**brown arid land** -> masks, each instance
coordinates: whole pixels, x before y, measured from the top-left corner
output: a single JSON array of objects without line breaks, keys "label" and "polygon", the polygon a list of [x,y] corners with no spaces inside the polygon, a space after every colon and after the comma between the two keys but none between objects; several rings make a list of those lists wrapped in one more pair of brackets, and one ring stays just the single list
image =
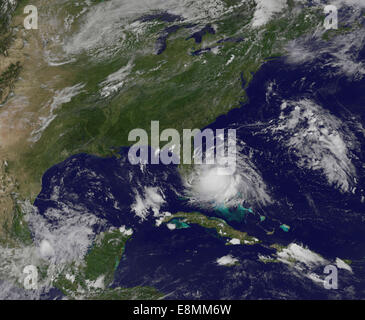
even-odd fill
[{"label": "brown arid land", "polygon": [[[23,25],[25,14],[20,6],[13,18],[11,25],[13,37],[6,54],[0,56],[0,74],[4,73],[11,65],[20,64],[20,75],[4,90],[0,104],[0,239],[7,238],[5,227],[11,225],[15,208],[16,199],[23,200],[28,199],[33,200],[40,190],[41,181],[35,182],[29,178],[30,172],[26,171],[22,163],[24,154],[32,148],[32,132],[40,128],[40,118],[48,115],[52,99],[56,91],[66,86],[71,79],[70,72],[65,70],[62,66],[49,66],[44,57],[44,37],[47,33],[48,25],[39,20],[39,30],[26,30]],[[41,5],[41,1],[34,1],[34,5]]]}]

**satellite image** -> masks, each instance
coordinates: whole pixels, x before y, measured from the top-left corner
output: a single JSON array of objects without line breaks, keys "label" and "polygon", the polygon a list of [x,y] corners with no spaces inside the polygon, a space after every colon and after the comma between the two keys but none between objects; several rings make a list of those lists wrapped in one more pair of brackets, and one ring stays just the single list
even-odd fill
[{"label": "satellite image", "polygon": [[365,300],[365,0],[0,0],[0,300]]}]

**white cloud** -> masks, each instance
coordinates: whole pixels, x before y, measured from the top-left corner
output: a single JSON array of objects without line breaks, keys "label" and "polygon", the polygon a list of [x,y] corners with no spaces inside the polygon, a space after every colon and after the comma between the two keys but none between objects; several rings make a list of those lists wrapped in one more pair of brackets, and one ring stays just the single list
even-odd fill
[{"label": "white cloud", "polygon": [[362,27],[356,27],[357,21],[363,13],[355,11],[347,20],[347,24],[352,25],[356,28],[352,31],[337,35],[326,42],[321,38],[326,31],[320,24],[315,33],[289,42],[286,48],[287,54],[287,62],[297,64],[309,63],[322,56],[326,56],[323,62],[318,62],[319,69],[318,72],[327,72],[330,77],[332,72],[336,75],[345,75],[350,78],[355,80],[359,80],[363,78],[365,74],[365,66],[363,62],[358,60],[358,54],[365,44],[365,34]]},{"label": "white cloud", "polygon": [[175,230],[176,228],[176,224],[170,223],[169,223],[166,225],[169,230]]},{"label": "white cloud", "polygon": [[361,8],[365,8],[365,1],[363,0],[335,0],[330,4],[332,4],[339,8],[343,6],[343,5],[357,7]]},{"label": "white cloud", "polygon": [[[264,205],[272,201],[267,191],[267,188],[258,170],[253,163],[250,157],[250,153],[245,150],[245,144],[237,139],[235,148],[226,153],[225,159],[219,157],[215,160],[215,164],[195,164],[192,173],[185,177],[185,181],[186,193],[191,202],[208,207],[214,207],[223,205],[227,207],[232,207],[240,205],[243,199],[250,203]],[[215,146],[206,151],[205,154],[214,154]],[[201,152],[201,148],[195,148],[196,154]],[[229,143],[233,142],[228,139]]]},{"label": "white cloud", "polygon": [[327,261],[319,255],[304,247],[294,243],[291,243],[288,247],[281,250],[277,253],[277,257],[279,261],[289,264],[295,263],[293,261],[299,262],[303,264],[308,267],[311,267],[315,265],[323,265],[327,263]]},{"label": "white cloud", "polygon": [[259,27],[266,24],[272,17],[275,14],[280,12],[286,7],[287,1],[285,0],[255,0],[257,5],[256,8],[253,19],[252,24],[253,27]]},{"label": "white cloud", "polygon": [[123,226],[120,227],[119,230],[123,235],[129,236],[133,234],[133,229],[131,228],[128,229],[127,227],[123,225]]},{"label": "white cloud", "polygon": [[82,88],[86,85],[79,83],[74,86],[65,88],[56,92],[52,101],[43,108],[49,108],[48,115],[39,118],[39,125],[40,127],[32,132],[31,135],[30,141],[36,142],[40,139],[43,132],[51,123],[56,117],[55,111],[63,104],[70,102],[72,98],[81,93]]},{"label": "white cloud", "polygon": [[145,220],[147,217],[150,211],[152,211],[154,217],[160,218],[166,214],[160,213],[160,209],[161,205],[165,202],[162,192],[159,188],[155,187],[145,187],[144,192],[142,196],[135,190],[135,201],[130,208],[134,211],[137,216],[141,218],[141,220]]},{"label": "white cloud", "polygon": [[342,269],[350,271],[351,273],[353,272],[351,266],[347,264],[347,263],[339,258],[336,258],[336,266],[340,269]]},{"label": "white cloud", "polygon": [[104,281],[105,275],[100,275],[95,281],[87,280],[85,281],[89,289],[105,289],[105,286]]},{"label": "white cloud", "polygon": [[125,38],[123,30],[135,31],[130,28],[140,31],[143,26],[139,23],[132,23],[137,18],[146,14],[158,11],[166,11],[172,14],[181,16],[188,21],[194,21],[211,20],[217,18],[227,12],[227,8],[223,1],[218,0],[134,0],[111,0],[90,8],[79,31],[65,42],[64,48],[67,54],[75,54],[86,51],[102,48],[105,54],[110,48],[120,45],[124,42]]},{"label": "white cloud", "polygon": [[227,66],[232,63],[235,58],[235,56],[233,53],[228,61],[227,60],[226,66]]},{"label": "white cloud", "polygon": [[232,255],[225,255],[227,256],[223,256],[217,259],[216,262],[217,264],[223,266],[227,266],[235,264],[237,261],[238,263],[238,259],[233,257]]},{"label": "white cloud", "polygon": [[241,244],[240,240],[235,238],[233,238],[228,242],[233,245],[237,245]]},{"label": "white cloud", "polygon": [[297,162],[300,167],[322,171],[325,175],[329,183],[338,187],[344,192],[348,191],[353,183],[356,172],[351,160],[351,148],[355,148],[356,143],[356,139],[349,131],[345,131],[345,124],[320,106],[307,99],[296,101],[284,101],[281,107],[282,111],[278,123],[272,124],[270,128],[275,140],[281,141],[298,158]]},{"label": "white cloud", "polygon": [[45,239],[41,241],[39,248],[41,256],[45,258],[50,257],[54,255],[54,250],[50,243],[46,240]]},{"label": "white cloud", "polygon": [[116,92],[124,86],[125,82],[125,80],[130,73],[133,67],[133,62],[129,61],[127,65],[123,67],[114,73],[110,74],[105,81],[104,81],[99,85],[102,87],[101,92],[101,96],[103,97],[107,97]]},{"label": "white cloud", "polygon": [[83,208],[71,208],[61,203],[62,209],[49,208],[45,213],[46,218],[40,215],[35,207],[34,207],[27,202],[22,205],[23,212],[26,212],[26,219],[32,231],[34,239],[34,243],[38,246],[42,258],[48,260],[48,262],[55,265],[59,265],[75,261],[81,261],[87,252],[92,243],[95,238],[95,234],[93,228],[97,223],[102,225],[104,223],[93,214],[89,213]]}]

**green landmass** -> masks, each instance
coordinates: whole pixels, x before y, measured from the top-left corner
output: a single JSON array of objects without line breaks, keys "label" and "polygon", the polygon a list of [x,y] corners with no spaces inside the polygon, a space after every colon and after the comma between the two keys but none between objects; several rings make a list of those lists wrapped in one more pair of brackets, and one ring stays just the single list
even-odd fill
[{"label": "green landmass", "polygon": [[33,244],[33,240],[31,234],[31,232],[27,223],[24,218],[24,214],[20,206],[15,199],[13,199],[14,203],[14,211],[12,217],[12,221],[5,221],[4,226],[5,233],[0,236],[0,244],[13,247],[25,246]]},{"label": "green landmass", "polygon": [[33,242],[31,234],[31,232],[27,223],[24,218],[24,214],[21,209],[18,203],[15,206],[15,212],[13,216],[13,220],[11,226],[10,234],[12,238],[18,240],[21,244],[26,245],[31,245]]},{"label": "green landmass", "polygon": [[11,15],[12,17],[13,10],[10,8],[5,9],[6,3],[4,3],[6,2],[0,3],[0,55],[5,55],[7,54],[7,50],[11,42],[12,38],[11,32],[9,31],[10,27]]},{"label": "green landmass", "polygon": [[239,239],[242,244],[256,244],[261,242],[257,239],[248,235],[246,232],[242,232],[233,228],[227,224],[224,220],[217,218],[211,218],[197,212],[187,213],[180,212],[164,218],[164,223],[168,223],[174,219],[181,219],[185,223],[192,224],[196,224],[204,228],[210,229],[214,229],[220,237],[225,238],[232,238]]},{"label": "green landmass", "polygon": [[20,61],[16,63],[13,63],[8,67],[6,71],[3,72],[0,76],[0,102],[4,100],[6,98],[7,94],[7,89],[12,89],[16,80],[19,76],[21,69]]},{"label": "green landmass", "polygon": [[[91,61],[85,56],[81,56],[75,64],[65,65],[75,73],[74,84],[85,83],[84,91],[57,111],[57,117],[43,133],[42,137],[31,149],[26,151],[19,165],[27,168],[32,183],[39,181],[46,169],[74,154],[83,152],[104,156],[111,156],[119,146],[129,146],[135,142],[128,141],[128,134],[132,129],[141,128],[149,132],[151,120],[160,120],[160,131],[172,127],[181,133],[184,128],[201,128],[212,122],[219,116],[247,101],[247,97],[241,83],[241,71],[245,89],[255,73],[268,58],[283,55],[286,42],[313,30],[322,16],[314,9],[306,8],[299,14],[294,10],[288,13],[284,18],[274,19],[261,29],[253,30],[250,25],[254,10],[254,1],[249,1],[232,14],[227,14],[214,23],[217,27],[217,34],[204,36],[204,40],[213,42],[212,46],[219,46],[212,41],[221,40],[224,35],[235,36],[242,35],[246,40],[238,43],[228,42],[220,44],[219,54],[208,52],[200,56],[192,56],[189,52],[200,47],[192,39],[185,41],[190,31],[183,28],[167,40],[167,49],[160,55],[146,54],[146,48],[154,48],[159,32],[168,25],[164,22],[154,23],[144,37],[127,32],[128,45],[120,49],[117,55],[103,61]],[[108,98],[101,98],[99,85],[109,75],[126,65],[131,60],[134,66],[123,88]],[[230,65],[225,65],[232,55],[236,56]]]},{"label": "green landmass", "polygon": [[286,248],[287,248],[287,246],[276,243],[271,245],[270,246],[270,247],[275,249],[276,250],[280,252],[281,251]]},{"label": "green landmass", "polygon": [[157,300],[161,299],[165,296],[154,288],[150,287],[136,287],[132,288],[119,288],[104,290],[96,290],[88,296],[88,299],[93,300]]},{"label": "green landmass", "polygon": [[84,271],[85,278],[91,280],[95,280],[101,275],[105,275],[104,282],[106,286],[113,280],[113,276],[114,272],[118,265],[123,253],[125,245],[128,240],[131,236],[126,236],[122,234],[118,229],[113,231],[99,235],[94,245],[85,258],[86,265]]},{"label": "green landmass", "polygon": [[[92,247],[81,264],[73,263],[65,268],[55,280],[54,286],[61,290],[66,296],[72,299],[111,300],[125,300],[136,299],[141,300],[158,299],[164,295],[152,287],[118,288],[110,288],[109,286],[112,282],[114,278],[114,273],[123,254],[125,245],[128,240],[131,236],[125,235],[118,230],[113,230],[99,235]],[[97,285],[98,279],[101,279],[102,284]]]}]

